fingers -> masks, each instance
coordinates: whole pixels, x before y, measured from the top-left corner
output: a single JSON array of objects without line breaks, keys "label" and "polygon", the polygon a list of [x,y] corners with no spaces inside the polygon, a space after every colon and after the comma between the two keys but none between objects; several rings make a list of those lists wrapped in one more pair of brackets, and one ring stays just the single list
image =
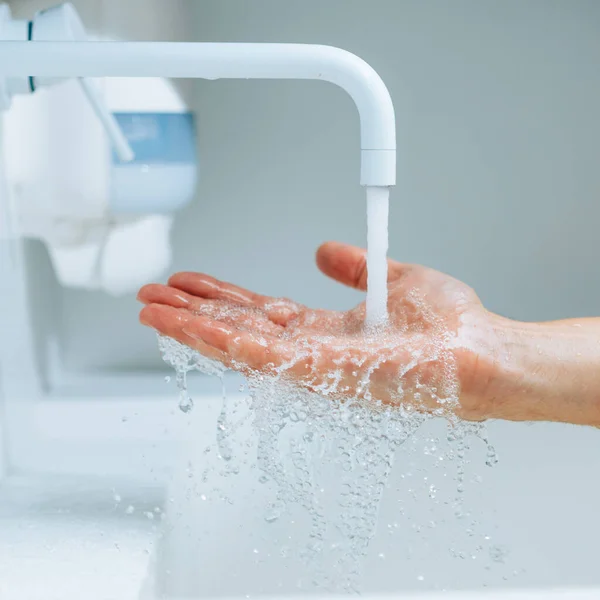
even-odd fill
[{"label": "fingers", "polygon": [[228,324],[205,317],[200,316],[193,319],[186,327],[186,334],[201,343],[210,347],[228,357],[229,364],[232,368],[243,371],[248,369],[264,372],[281,366],[291,360],[294,355],[294,347],[292,343],[270,336],[266,336],[259,332],[243,330],[232,324]]},{"label": "fingers", "polygon": [[205,316],[228,323],[236,324],[240,328],[255,330],[272,335],[282,334],[283,328],[270,321],[264,312],[254,307],[242,307],[218,300],[209,300],[192,296],[171,287],[158,284],[149,284],[141,289],[138,295],[138,299],[145,304],[161,304],[192,312],[195,315]]},{"label": "fingers", "polygon": [[238,304],[247,306],[256,304],[256,294],[243,288],[228,283],[222,282],[210,276],[204,274],[191,272],[181,272],[173,275],[169,278],[168,285],[179,290],[186,292],[191,295],[203,298],[224,300]]},{"label": "fingers", "polygon": [[200,315],[195,315],[187,310],[161,304],[149,304],[140,311],[140,322],[196,350],[206,357],[219,361],[229,368],[248,374],[250,372],[273,373],[277,369],[294,378],[299,384],[307,386],[311,389],[322,385],[331,366],[329,353],[323,351],[322,345],[318,339],[307,337],[302,339],[286,340],[255,330],[240,329],[238,322],[226,323]]},{"label": "fingers", "polygon": [[155,329],[161,333],[193,348],[205,356],[219,361],[233,369],[244,371],[249,369],[257,371],[267,371],[292,361],[295,354],[293,342],[281,340],[260,331],[252,331],[240,329],[237,322],[229,324],[203,316],[195,315],[186,310],[158,304],[150,304],[143,308],[140,314],[140,322]]},{"label": "fingers", "polygon": [[219,361],[228,366],[229,362],[227,355],[217,349],[186,333],[186,328],[194,316],[187,311],[164,305],[158,304],[150,304],[144,307],[140,313],[140,322],[144,325],[151,327],[163,335],[170,337],[196,350],[206,357]]},{"label": "fingers", "polygon": [[193,297],[218,300],[222,300],[242,306],[252,306],[262,309],[274,323],[285,326],[289,320],[297,316],[302,307],[289,300],[260,295],[251,291],[229,283],[220,281],[208,275],[190,272],[183,272],[173,275],[169,280],[169,286],[186,293]]},{"label": "fingers", "polygon": [[204,301],[174,288],[160,284],[149,284],[142,287],[138,293],[137,299],[144,304],[162,304],[178,308],[193,310],[197,310]]},{"label": "fingers", "polygon": [[[366,290],[367,284],[367,272],[366,251],[357,247],[337,242],[327,242],[320,246],[316,255],[316,261],[319,268],[324,274],[339,282],[359,290]],[[388,260],[388,282],[395,281],[410,269],[410,265],[403,264],[392,260]]]}]

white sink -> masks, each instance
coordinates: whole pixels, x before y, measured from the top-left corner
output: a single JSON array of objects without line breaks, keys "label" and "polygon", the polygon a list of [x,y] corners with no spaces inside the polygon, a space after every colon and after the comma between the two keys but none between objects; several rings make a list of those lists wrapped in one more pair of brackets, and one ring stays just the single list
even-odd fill
[{"label": "white sink", "polygon": [[[517,590],[509,592],[491,592],[479,591],[469,592],[411,593],[399,593],[395,595],[385,595],[381,596],[361,595],[361,600],[598,600],[600,596],[600,589],[590,589],[538,590]],[[310,596],[269,596],[267,600],[336,600],[341,596],[312,595]],[[181,598],[170,597],[159,600],[196,600],[190,597]],[[235,598],[228,598],[225,600],[243,600]]]},{"label": "white sink", "polygon": [[[143,494],[122,483],[118,487],[122,496],[120,502],[116,502],[111,491],[113,486],[97,478],[88,480],[44,476],[40,477],[16,477],[6,480],[0,487],[0,598],[8,600],[137,600],[149,568],[150,558],[155,537],[156,522],[143,514],[151,509],[156,500],[149,500],[154,494],[144,489]],[[126,507],[134,504],[138,510],[132,514],[127,514]]]}]

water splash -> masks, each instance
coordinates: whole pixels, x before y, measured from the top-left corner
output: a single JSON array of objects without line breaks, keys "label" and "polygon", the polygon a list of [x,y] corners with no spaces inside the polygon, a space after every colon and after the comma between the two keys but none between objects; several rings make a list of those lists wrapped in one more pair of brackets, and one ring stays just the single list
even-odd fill
[{"label": "water splash", "polygon": [[176,381],[179,392],[179,407],[182,412],[187,413],[193,409],[193,400],[189,395],[187,387],[187,374],[191,371],[196,370],[209,375],[215,375],[222,377],[226,370],[224,366],[218,362],[207,358],[191,348],[171,338],[164,336],[158,335],[158,346],[164,361],[172,367],[173,367],[176,373]]},{"label": "water splash", "polygon": [[[379,509],[399,449],[412,439],[424,423],[436,416],[448,417],[448,451],[444,456],[433,441],[427,448],[430,454],[446,459],[456,466],[456,493],[453,503],[455,517],[461,519],[469,515],[462,509],[469,439],[479,438],[487,448],[487,464],[492,466],[497,460],[483,424],[464,422],[452,416],[452,409],[458,405],[459,389],[455,359],[448,349],[448,332],[440,329],[434,343],[411,348],[406,339],[379,339],[379,356],[368,365],[357,364],[359,398],[340,398],[343,388],[341,367],[310,389],[300,387],[287,377],[288,370],[297,362],[314,360],[316,349],[299,341],[296,358],[268,374],[254,373],[247,378],[251,401],[249,412],[257,442],[255,465],[259,472],[257,480],[273,488],[273,497],[264,508],[264,522],[276,523],[293,508],[301,507],[311,521],[303,541],[285,545],[286,556],[296,553],[304,560],[314,586],[330,591],[355,592],[360,591],[361,567],[377,528]],[[225,369],[221,365],[171,339],[159,337],[159,345],[165,361],[176,369],[178,386],[187,394],[186,375],[193,370],[221,377],[223,401],[216,425],[216,444],[226,475],[239,472],[239,466],[231,467],[239,442],[233,443],[237,426],[232,417],[223,377]],[[373,376],[388,357],[399,349],[412,351],[413,359],[399,371],[398,388],[391,405],[382,405],[373,396]],[[320,500],[324,482],[319,473],[328,465],[341,472],[341,487],[336,493],[336,510],[330,515]],[[427,379],[423,374],[422,365],[434,365],[437,376]],[[429,499],[437,503],[438,489],[432,484],[427,484]],[[468,556],[463,549],[451,549],[459,559]],[[429,406],[428,413],[415,409],[415,402]]]},{"label": "water splash", "polygon": [[233,455],[233,449],[230,441],[231,427],[228,418],[228,401],[224,374],[220,374],[222,393],[222,401],[221,410],[217,420],[217,429],[216,438],[220,457],[226,461],[230,461]]}]

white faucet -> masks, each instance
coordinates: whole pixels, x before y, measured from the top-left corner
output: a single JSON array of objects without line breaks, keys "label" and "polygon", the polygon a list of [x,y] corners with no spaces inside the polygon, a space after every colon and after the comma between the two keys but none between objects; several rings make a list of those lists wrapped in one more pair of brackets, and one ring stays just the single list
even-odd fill
[{"label": "white faucet", "polygon": [[[0,41],[0,92],[7,81],[27,79],[32,82],[58,78],[109,77],[129,76],[217,79],[311,79],[327,81],[340,86],[353,98],[359,113],[361,132],[361,184],[365,186],[393,186],[396,182],[396,141],[394,108],[387,88],[375,70],[364,61],[351,53],[337,48],[319,45],[256,43],[181,43],[159,42],[99,42],[81,41],[70,29],[65,41],[38,41],[39,37],[29,37],[34,41]],[[77,15],[71,5],[62,5],[70,11]],[[7,40],[6,36],[0,32],[0,39]]]}]

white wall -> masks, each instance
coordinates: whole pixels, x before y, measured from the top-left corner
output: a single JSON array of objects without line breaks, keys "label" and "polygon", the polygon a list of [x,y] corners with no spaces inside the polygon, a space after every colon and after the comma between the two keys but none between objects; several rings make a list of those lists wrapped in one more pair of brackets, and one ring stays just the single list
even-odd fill
[{"label": "white wall", "polygon": [[[128,0],[124,3],[117,0],[71,0],[88,31],[101,34],[108,33],[117,38],[137,40],[169,40],[187,37],[190,33],[189,9],[191,4],[185,0]],[[30,19],[36,11],[60,4],[60,2],[49,0],[7,0],[14,18]]]},{"label": "white wall", "polygon": [[[41,386],[37,364],[37,351],[32,323],[29,318],[28,301],[28,285],[22,276],[24,260],[24,244],[17,236],[15,215],[6,184],[2,157],[6,149],[0,147],[0,396],[0,480],[10,472],[12,458],[10,450],[20,435],[8,426],[8,421],[13,418],[15,410],[25,406],[27,401],[37,396]],[[0,117],[0,136],[2,129],[2,121]]]},{"label": "white wall", "polygon": [[[597,250],[596,233],[600,217],[598,156],[600,89],[600,5],[594,1],[550,2],[542,0],[493,2],[393,0],[308,0],[304,2],[209,0],[196,3],[195,39],[209,41],[283,41],[328,43],[347,48],[368,60],[381,73],[393,96],[398,116],[399,184],[393,194],[390,228],[392,256],[445,270],[474,286],[489,309],[520,319],[547,319],[600,313],[600,283],[595,273]],[[179,216],[175,229],[175,269],[203,270],[271,294],[290,296],[315,306],[348,307],[361,297],[323,279],[313,265],[313,251],[322,240],[337,239],[365,244],[364,197],[358,183],[358,130],[355,109],[343,92],[327,84],[304,82],[219,82],[200,82],[197,97],[200,124],[201,180],[197,201]],[[98,294],[62,291],[66,354],[72,368],[87,368],[107,366],[149,368],[160,365],[152,335],[136,325],[137,305],[133,299],[113,300]]]}]

